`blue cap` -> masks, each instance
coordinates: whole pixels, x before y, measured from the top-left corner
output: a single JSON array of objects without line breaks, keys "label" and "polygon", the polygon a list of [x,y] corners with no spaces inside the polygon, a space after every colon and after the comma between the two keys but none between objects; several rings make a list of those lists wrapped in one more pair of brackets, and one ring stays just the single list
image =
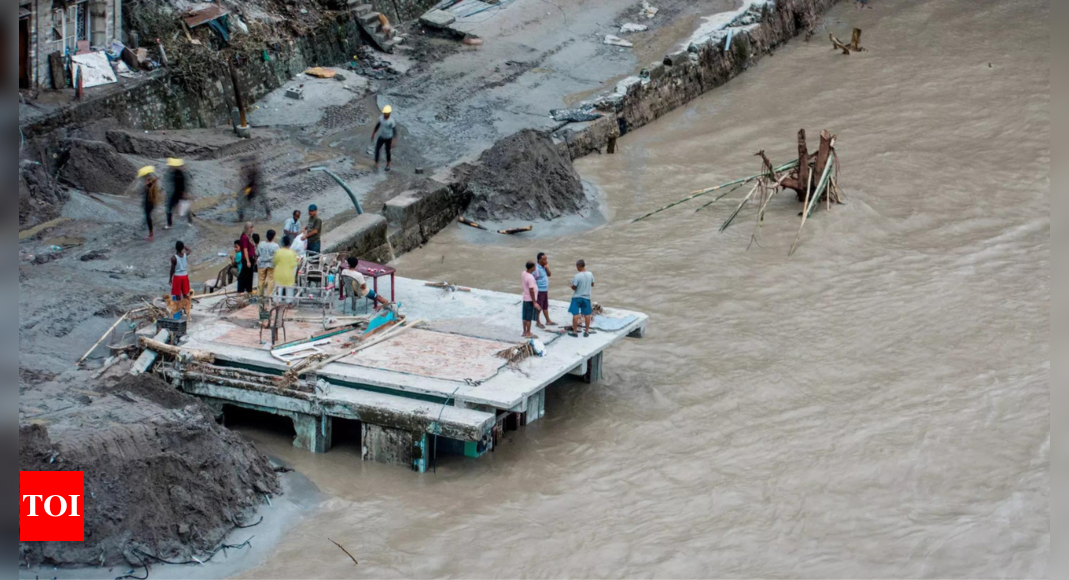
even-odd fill
[{"label": "blue cap", "polygon": [[317,211],[318,209],[317,205],[315,204],[310,204],[308,208],[308,211]]}]

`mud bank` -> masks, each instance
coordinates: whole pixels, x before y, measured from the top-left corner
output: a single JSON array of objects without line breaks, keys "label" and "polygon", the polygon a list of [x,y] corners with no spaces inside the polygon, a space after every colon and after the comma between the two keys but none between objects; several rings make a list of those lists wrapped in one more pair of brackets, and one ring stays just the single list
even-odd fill
[{"label": "mud bank", "polygon": [[[26,405],[20,410],[19,469],[25,471],[85,471],[85,542],[20,542],[20,566],[47,564],[57,566],[89,566],[136,565],[161,559],[187,561],[213,551],[232,529],[254,522],[253,511],[279,490],[278,479],[267,459],[241,436],[218,425],[211,410],[198,399],[179,392],[153,376],[127,377],[110,386],[53,392],[54,388],[43,384],[24,396]],[[56,405],[55,397],[75,399]]]}]

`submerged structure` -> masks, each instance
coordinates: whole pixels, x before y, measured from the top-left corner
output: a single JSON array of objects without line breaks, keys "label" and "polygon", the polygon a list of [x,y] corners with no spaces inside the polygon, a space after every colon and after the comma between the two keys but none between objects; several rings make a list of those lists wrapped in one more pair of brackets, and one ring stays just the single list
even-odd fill
[{"label": "submerged structure", "polygon": [[[559,330],[538,331],[538,341],[520,339],[520,296],[396,277],[390,287],[404,317],[372,311],[372,303],[356,303],[356,316],[339,316],[333,310],[337,297],[314,292],[302,294],[295,304],[277,306],[268,311],[226,293],[195,299],[187,320],[179,324],[168,321],[140,330],[143,351],[131,373],[147,372],[151,367],[182,391],[200,397],[224,417],[230,407],[250,409],[291,418],[295,430],[294,445],[320,454],[331,449],[334,421],[359,421],[363,460],[402,465],[423,473],[442,454],[478,457],[494,449],[504,431],[520,428],[545,416],[545,390],[567,373],[591,382],[601,379],[604,350],[624,337],[642,337],[649,317],[643,313],[604,308],[594,317],[594,332],[588,337],[572,337]],[[562,315],[567,303],[551,302]]]}]

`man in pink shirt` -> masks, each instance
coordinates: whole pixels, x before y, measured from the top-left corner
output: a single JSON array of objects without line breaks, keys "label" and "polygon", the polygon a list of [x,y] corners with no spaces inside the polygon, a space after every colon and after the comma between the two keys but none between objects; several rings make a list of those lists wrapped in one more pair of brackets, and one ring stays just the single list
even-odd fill
[{"label": "man in pink shirt", "polygon": [[525,271],[521,274],[522,294],[522,304],[523,338],[535,338],[536,336],[530,332],[532,324],[538,317],[538,313],[541,309],[537,301],[537,284],[533,274],[535,270],[536,264],[532,261],[527,261]]}]

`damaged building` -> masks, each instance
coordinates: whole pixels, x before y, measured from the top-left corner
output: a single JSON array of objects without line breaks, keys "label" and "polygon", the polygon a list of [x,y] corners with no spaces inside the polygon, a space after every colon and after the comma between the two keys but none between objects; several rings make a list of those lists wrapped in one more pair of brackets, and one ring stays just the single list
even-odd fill
[{"label": "damaged building", "polygon": [[122,0],[19,0],[19,87],[23,89],[45,87],[64,87],[66,82],[55,82],[52,77],[64,74],[64,62],[66,56],[103,49],[122,36]]}]

